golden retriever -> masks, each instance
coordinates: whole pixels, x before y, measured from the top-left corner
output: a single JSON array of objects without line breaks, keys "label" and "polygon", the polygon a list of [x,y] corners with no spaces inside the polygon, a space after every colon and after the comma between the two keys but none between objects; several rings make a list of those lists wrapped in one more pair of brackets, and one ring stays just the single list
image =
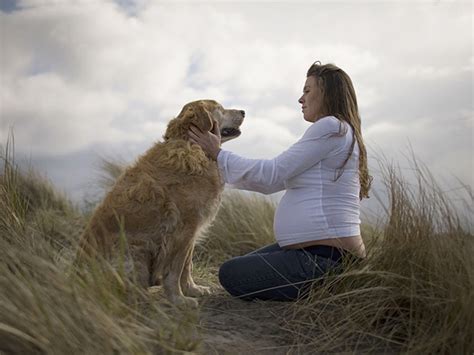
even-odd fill
[{"label": "golden retriever", "polygon": [[162,284],[166,297],[175,304],[198,305],[194,297],[208,293],[210,289],[195,284],[192,277],[192,261],[194,245],[197,237],[216,215],[220,201],[223,185],[216,162],[208,158],[201,147],[188,141],[188,129],[192,123],[203,131],[211,131],[215,119],[219,124],[222,142],[238,137],[245,113],[243,110],[225,109],[214,100],[200,100],[186,104],[178,116],[170,121],[163,137],[164,141],[155,144],[131,166],[125,170],[94,212],[81,238],[77,257],[78,261],[84,260],[85,255],[93,256],[99,253],[110,260],[120,252],[120,234],[125,235],[127,249],[125,267],[128,272],[135,277],[137,283],[145,287]]}]

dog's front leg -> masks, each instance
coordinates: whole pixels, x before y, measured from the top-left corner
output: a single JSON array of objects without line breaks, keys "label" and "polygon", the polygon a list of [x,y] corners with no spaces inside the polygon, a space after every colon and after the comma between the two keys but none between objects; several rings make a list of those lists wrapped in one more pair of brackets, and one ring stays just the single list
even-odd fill
[{"label": "dog's front leg", "polygon": [[188,251],[185,262],[183,270],[181,277],[181,287],[184,294],[188,296],[194,297],[201,296],[206,294],[210,294],[210,288],[208,287],[196,285],[192,277],[192,273],[193,265],[192,260],[194,248],[194,241]]},{"label": "dog's front leg", "polygon": [[[189,249],[192,242],[192,238],[188,238],[190,234],[188,230],[188,234],[183,233],[175,236],[176,240],[172,244],[173,247],[168,250],[163,266],[162,273],[163,271],[162,280],[163,286],[166,297],[174,304],[184,304],[188,306],[197,307],[197,301],[193,298],[184,296],[181,287],[181,278],[186,260],[187,258]],[[182,245],[179,241],[185,241],[187,245]]]}]

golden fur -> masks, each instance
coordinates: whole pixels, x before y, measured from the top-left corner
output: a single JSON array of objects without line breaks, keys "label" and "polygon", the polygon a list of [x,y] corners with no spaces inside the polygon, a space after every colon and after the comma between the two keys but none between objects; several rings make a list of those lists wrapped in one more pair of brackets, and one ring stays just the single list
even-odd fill
[{"label": "golden fur", "polygon": [[200,232],[213,220],[218,208],[223,187],[216,162],[208,158],[200,147],[189,142],[187,133],[191,123],[197,126],[203,131],[211,131],[214,119],[219,122],[223,141],[234,138],[240,134],[239,127],[243,120],[244,112],[239,110],[226,110],[214,100],[200,100],[185,105],[179,115],[169,122],[163,142],[158,142],[152,147],[119,177],[114,186],[94,212],[81,238],[78,254],[78,260],[83,260],[84,253],[93,257],[97,252],[111,260],[118,254],[121,229],[125,233],[127,244],[126,270],[135,276],[137,282],[144,287],[163,284],[166,297],[174,303],[196,304],[196,300],[185,296],[198,296],[209,292],[208,288],[196,285],[192,278],[192,258],[195,241]]}]

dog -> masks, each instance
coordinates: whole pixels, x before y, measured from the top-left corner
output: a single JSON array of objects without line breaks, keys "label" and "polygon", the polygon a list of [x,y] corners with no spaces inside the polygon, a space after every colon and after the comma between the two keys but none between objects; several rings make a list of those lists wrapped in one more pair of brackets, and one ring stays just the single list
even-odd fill
[{"label": "dog", "polygon": [[157,142],[131,166],[124,171],[92,215],[80,239],[77,261],[84,260],[99,254],[110,260],[119,253],[124,235],[126,242],[126,255],[125,268],[143,288],[162,284],[166,297],[174,304],[198,305],[194,297],[209,293],[209,288],[194,284],[192,276],[192,259],[195,242],[216,215],[220,202],[223,185],[216,162],[207,157],[199,145],[191,143],[188,138],[189,125],[195,125],[203,132],[212,130],[216,120],[219,124],[222,144],[241,135],[240,127],[246,114],[243,110],[225,109],[215,100],[198,100],[185,105],[177,116],[169,122],[162,142]]}]

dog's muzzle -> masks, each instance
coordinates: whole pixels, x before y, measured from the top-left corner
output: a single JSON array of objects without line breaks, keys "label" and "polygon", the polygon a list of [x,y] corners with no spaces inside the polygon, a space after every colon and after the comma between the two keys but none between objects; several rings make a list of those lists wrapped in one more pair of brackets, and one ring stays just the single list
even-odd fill
[{"label": "dog's muzzle", "polygon": [[240,135],[241,133],[242,132],[238,129],[234,128],[223,128],[221,131],[221,136],[224,137],[236,137]]}]

